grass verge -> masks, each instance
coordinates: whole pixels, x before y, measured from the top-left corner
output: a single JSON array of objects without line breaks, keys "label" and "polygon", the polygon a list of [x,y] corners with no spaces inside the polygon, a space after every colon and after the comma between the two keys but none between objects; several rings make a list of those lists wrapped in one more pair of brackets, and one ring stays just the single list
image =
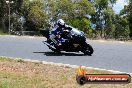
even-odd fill
[{"label": "grass verge", "polygon": [[[132,87],[132,83],[126,84],[86,84],[82,86],[76,83],[76,69],[64,66],[60,66],[48,64],[43,64],[39,62],[34,62],[24,61],[20,59],[13,59],[2,57],[0,57],[0,88],[130,88]],[[111,72],[105,71],[96,70],[90,69],[86,69],[88,74],[94,73],[95,74],[104,74],[106,73],[111,74]]]},{"label": "grass verge", "polygon": [[4,33],[0,27],[0,35],[7,35],[9,33]]}]

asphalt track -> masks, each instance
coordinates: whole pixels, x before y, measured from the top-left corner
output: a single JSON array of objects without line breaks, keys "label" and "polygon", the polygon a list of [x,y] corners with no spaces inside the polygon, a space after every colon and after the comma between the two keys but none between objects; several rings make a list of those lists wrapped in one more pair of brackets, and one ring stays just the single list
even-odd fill
[{"label": "asphalt track", "polygon": [[24,37],[12,36],[0,36],[0,56],[14,57],[17,58],[29,59],[45,61],[51,62],[68,64],[75,65],[85,65],[83,66],[98,68],[112,70],[124,72],[132,73],[132,43],[114,42],[107,42],[90,40],[89,39],[89,43],[93,46],[95,52],[94,53],[92,56],[85,56],[81,53],[68,53],[62,52],[62,54],[56,54],[49,50],[47,46],[42,43],[42,42],[45,38]]}]

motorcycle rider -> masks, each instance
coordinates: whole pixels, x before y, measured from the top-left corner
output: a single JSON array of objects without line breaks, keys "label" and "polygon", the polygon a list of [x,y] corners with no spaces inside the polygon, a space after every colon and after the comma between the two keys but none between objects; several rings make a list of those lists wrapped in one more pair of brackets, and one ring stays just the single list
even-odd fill
[{"label": "motorcycle rider", "polygon": [[67,30],[68,28],[68,27],[62,19],[58,19],[56,23],[55,30],[54,29],[53,34],[57,37],[54,39],[58,42],[56,44],[59,48],[62,44],[62,42],[65,42],[64,37],[63,39],[61,35],[62,31],[69,31]]}]

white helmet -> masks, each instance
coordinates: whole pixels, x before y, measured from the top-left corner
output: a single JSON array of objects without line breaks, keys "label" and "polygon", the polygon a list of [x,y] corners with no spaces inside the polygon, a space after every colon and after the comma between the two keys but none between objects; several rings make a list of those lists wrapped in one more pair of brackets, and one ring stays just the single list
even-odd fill
[{"label": "white helmet", "polygon": [[64,26],[65,24],[65,23],[62,19],[58,19],[60,20],[57,20],[57,25],[60,26]]}]

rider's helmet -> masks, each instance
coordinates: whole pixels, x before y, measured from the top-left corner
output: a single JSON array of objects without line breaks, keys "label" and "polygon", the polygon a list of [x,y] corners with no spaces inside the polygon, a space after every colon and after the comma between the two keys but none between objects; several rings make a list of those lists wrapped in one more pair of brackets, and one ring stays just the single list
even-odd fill
[{"label": "rider's helmet", "polygon": [[57,21],[57,25],[60,27],[64,27],[65,26],[65,22],[61,19],[58,19]]}]

